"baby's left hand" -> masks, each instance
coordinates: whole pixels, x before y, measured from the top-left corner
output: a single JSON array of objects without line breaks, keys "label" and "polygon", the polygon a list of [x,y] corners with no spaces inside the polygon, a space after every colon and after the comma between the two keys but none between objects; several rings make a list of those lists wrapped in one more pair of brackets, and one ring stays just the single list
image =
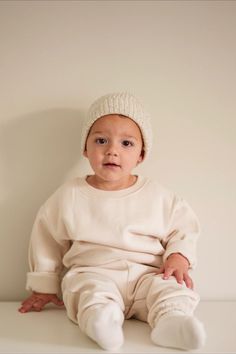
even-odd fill
[{"label": "baby's left hand", "polygon": [[169,279],[170,276],[174,276],[176,279],[178,283],[182,284],[184,280],[187,287],[191,289],[193,289],[193,282],[191,278],[188,273],[189,266],[189,262],[188,261],[185,257],[178,253],[172,253],[166,260],[164,264],[158,272],[159,274],[163,272],[163,279]]}]

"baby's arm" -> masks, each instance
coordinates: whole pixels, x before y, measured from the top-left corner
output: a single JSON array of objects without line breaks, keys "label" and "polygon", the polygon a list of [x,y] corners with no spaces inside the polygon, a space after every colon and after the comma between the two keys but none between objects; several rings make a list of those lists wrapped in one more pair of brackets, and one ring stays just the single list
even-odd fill
[{"label": "baby's arm", "polygon": [[33,292],[27,299],[22,302],[21,306],[18,310],[20,311],[18,312],[25,313],[31,311],[36,311],[38,312],[42,310],[45,306],[47,304],[51,302],[58,306],[62,306],[64,305],[63,301],[60,300],[56,294],[45,294],[41,293]]},{"label": "baby's arm", "polygon": [[60,290],[61,277],[64,267],[62,259],[70,247],[70,241],[64,221],[64,210],[61,205],[65,206],[60,201],[61,195],[57,192],[40,208],[33,226],[29,248],[29,271],[27,274],[27,280],[26,289],[32,292],[31,294],[27,299],[23,301],[19,311],[22,313],[30,311],[41,311],[47,303],[53,303],[59,306],[63,306],[63,303],[58,297]]},{"label": "baby's arm", "polygon": [[170,215],[168,232],[166,237],[162,240],[162,244],[165,249],[165,252],[163,256],[163,265],[158,273],[163,273],[163,279],[167,279],[171,276],[175,277],[178,283],[182,284],[184,281],[188,288],[193,289],[193,282],[188,273],[189,269],[195,268],[196,264],[196,246],[200,230],[198,219],[193,211],[186,201],[181,198],[175,198]]}]

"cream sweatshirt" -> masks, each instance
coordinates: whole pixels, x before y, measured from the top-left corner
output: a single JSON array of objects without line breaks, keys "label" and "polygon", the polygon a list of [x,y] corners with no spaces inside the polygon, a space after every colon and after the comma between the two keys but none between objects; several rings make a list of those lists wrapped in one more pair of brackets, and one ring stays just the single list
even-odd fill
[{"label": "cream sweatshirt", "polygon": [[184,200],[162,186],[157,182],[138,175],[136,183],[132,186],[126,189],[115,191],[106,191],[94,188],[87,183],[85,178],[78,177],[62,185],[46,202],[39,210],[33,228],[30,242],[29,253],[30,271],[27,275],[27,289],[47,293],[59,293],[60,289],[61,275],[64,268],[73,268],[87,266],[98,267],[117,260],[126,260],[159,268],[171,253],[179,252],[189,260],[190,267],[194,268],[196,264],[196,244],[199,233],[199,224],[196,216],[189,205]]}]

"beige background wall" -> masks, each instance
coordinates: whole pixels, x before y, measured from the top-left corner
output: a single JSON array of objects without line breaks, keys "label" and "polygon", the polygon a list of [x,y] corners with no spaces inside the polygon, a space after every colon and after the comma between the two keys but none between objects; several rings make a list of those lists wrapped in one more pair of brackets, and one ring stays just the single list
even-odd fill
[{"label": "beige background wall", "polygon": [[199,261],[195,276],[197,287],[204,299],[236,299],[235,266],[236,240],[235,228],[236,168],[235,110],[236,100],[236,3],[231,1],[38,1],[0,1],[0,241],[0,300],[17,300],[25,296],[25,276],[27,269],[27,248],[31,229],[37,210],[45,200],[63,181],[77,174],[82,175],[88,172],[87,162],[80,155],[80,133],[81,121],[88,106],[98,96],[112,91],[125,90],[133,92],[143,100],[152,117],[155,140],[151,159],[140,166],[140,172],[154,176],[162,183],[187,199],[199,216],[202,226],[202,234],[198,247]]}]

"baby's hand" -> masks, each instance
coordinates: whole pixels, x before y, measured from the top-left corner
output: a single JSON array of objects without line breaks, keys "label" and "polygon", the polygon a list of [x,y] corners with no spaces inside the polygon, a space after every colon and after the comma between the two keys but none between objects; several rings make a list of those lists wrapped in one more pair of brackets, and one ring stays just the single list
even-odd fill
[{"label": "baby's hand", "polygon": [[45,305],[51,302],[58,306],[62,306],[64,305],[63,301],[60,300],[56,294],[46,294],[34,292],[27,299],[23,301],[21,305],[22,305],[18,310],[19,312],[24,313],[31,311],[36,311],[38,312],[42,310]]},{"label": "baby's hand", "polygon": [[189,264],[188,260],[185,257],[178,253],[172,253],[166,260],[164,264],[161,268],[158,273],[163,273],[163,279],[169,279],[170,276],[174,276],[176,279],[178,283],[182,284],[184,280],[184,283],[185,281],[187,287],[191,289],[193,289],[193,282],[191,278],[188,274]]}]

